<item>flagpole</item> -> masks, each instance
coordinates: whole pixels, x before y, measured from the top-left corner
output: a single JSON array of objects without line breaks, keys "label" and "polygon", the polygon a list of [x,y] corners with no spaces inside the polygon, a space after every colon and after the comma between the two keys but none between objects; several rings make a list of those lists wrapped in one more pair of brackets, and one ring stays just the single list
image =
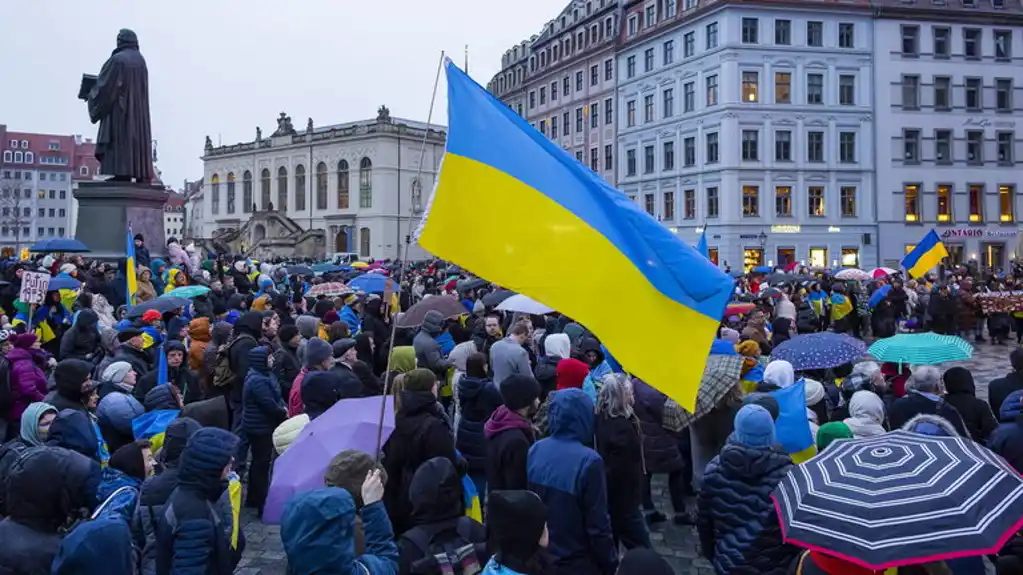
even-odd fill
[{"label": "flagpole", "polygon": [[[386,410],[386,401],[391,392],[392,357],[396,335],[397,312],[392,309],[390,314],[391,324],[391,331],[389,342],[386,367],[383,385],[383,392],[378,422],[375,456],[378,466],[382,459],[382,442],[383,426]],[[432,124],[432,119],[440,77],[446,57],[442,49],[439,59],[432,92],[425,130],[422,140],[418,167],[414,181],[421,184],[421,180],[429,135]],[[398,278],[399,286],[406,267],[411,240],[412,213],[409,214],[407,225],[404,249],[399,255]],[[385,306],[390,302],[384,302]]]}]

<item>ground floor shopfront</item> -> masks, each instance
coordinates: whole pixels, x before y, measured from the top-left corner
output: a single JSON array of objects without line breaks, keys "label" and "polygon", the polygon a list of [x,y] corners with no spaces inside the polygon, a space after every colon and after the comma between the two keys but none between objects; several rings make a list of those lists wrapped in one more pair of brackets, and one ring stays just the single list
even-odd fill
[{"label": "ground floor shopfront", "polygon": [[[949,254],[945,264],[949,266],[962,265],[974,262],[983,269],[1003,270],[1008,268],[1010,262],[1023,254],[1019,244],[1021,238],[1018,224],[990,224],[982,225],[938,226],[933,228],[941,238]],[[896,224],[880,224],[880,235],[881,259],[885,266],[898,267],[900,261],[932,228],[913,226],[898,223]]]},{"label": "ground floor shopfront", "polygon": [[[747,226],[708,226],[707,231],[707,240],[710,259],[723,269],[735,271],[746,271],[759,265],[782,266],[792,263],[821,268],[855,267],[869,269],[877,266],[876,229],[872,226],[851,226],[845,227],[821,225],[777,224],[763,227]],[[691,245],[695,245],[703,231],[700,227],[675,229],[678,236]]]}]

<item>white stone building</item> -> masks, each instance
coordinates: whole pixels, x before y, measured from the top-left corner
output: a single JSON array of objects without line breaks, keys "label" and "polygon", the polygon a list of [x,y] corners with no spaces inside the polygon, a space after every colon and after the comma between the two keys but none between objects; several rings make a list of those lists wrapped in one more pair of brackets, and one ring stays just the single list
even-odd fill
[{"label": "white stone building", "polygon": [[974,260],[984,267],[1001,268],[1020,254],[1017,244],[1021,211],[1020,132],[1019,114],[1023,106],[1023,5],[1004,0],[949,0],[945,2],[885,0],[875,24],[876,108],[876,150],[878,193],[878,220],[882,263],[894,266],[932,228],[942,236],[953,265]]},{"label": "white stone building", "polygon": [[[414,232],[433,186],[444,150],[446,132],[439,126],[430,127],[424,156],[422,146],[426,124],[392,117],[384,106],[376,119],[314,128],[311,118],[305,130],[295,131],[290,118],[282,112],[276,132],[265,138],[257,131],[256,141],[214,148],[207,138],[201,205],[194,206],[191,213],[198,215],[192,231],[211,241],[213,249],[236,251],[262,256],[287,255],[323,257],[335,252],[356,252],[363,258],[396,258],[407,235]],[[425,252],[414,244],[409,256],[414,259],[425,257]],[[422,173],[417,181],[421,155],[423,160]]]},{"label": "white stone building", "polygon": [[873,171],[872,68],[873,27],[867,2],[807,2],[806,9],[745,2],[687,0],[682,6],[639,1],[627,4],[623,18],[623,42],[617,56],[618,160],[619,188],[691,245],[706,227],[712,260],[735,269],[800,262],[824,268],[843,265],[871,268],[877,261]]}]

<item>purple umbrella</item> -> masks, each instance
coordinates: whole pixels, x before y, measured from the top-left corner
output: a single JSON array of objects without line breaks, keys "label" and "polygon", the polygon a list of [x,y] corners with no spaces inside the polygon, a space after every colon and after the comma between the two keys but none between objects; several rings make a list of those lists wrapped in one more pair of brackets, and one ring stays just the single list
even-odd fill
[{"label": "purple umbrella", "polygon": [[[358,450],[375,457],[377,446],[377,436],[382,396],[342,400],[305,427],[295,441],[274,463],[273,474],[262,518],[264,524],[279,524],[285,503],[295,494],[323,487],[325,471],[334,456],[345,450]],[[392,397],[386,397],[381,443],[385,443],[394,429],[394,405]]]}]

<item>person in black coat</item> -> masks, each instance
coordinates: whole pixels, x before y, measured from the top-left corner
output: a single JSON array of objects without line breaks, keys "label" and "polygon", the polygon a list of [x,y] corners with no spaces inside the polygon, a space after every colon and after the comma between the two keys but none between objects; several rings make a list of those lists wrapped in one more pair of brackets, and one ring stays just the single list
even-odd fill
[{"label": "person in black coat", "polygon": [[1017,390],[1009,395],[1004,401],[999,414],[1000,424],[991,435],[988,441],[988,447],[1003,458],[1018,472],[1023,474],[1023,390]]},{"label": "person in black coat", "polygon": [[53,406],[59,412],[67,409],[85,412],[96,407],[98,402],[97,385],[91,380],[92,364],[82,360],[68,359],[59,362],[55,368],[53,376],[56,387],[44,398],[45,402]]},{"label": "person in black coat", "polygon": [[941,379],[941,372],[935,366],[920,366],[915,369],[906,384],[907,395],[896,400],[889,408],[889,421],[891,429],[900,429],[913,417],[923,414],[940,416],[952,424],[960,436],[965,437],[970,436],[962,417],[955,407],[940,396],[945,392]]},{"label": "person in black coat", "polygon": [[987,402],[976,398],[975,384],[972,374],[968,369],[959,366],[948,369],[943,375],[943,380],[946,391],[945,401],[956,409],[962,417],[964,423],[970,437],[978,443],[984,444],[998,425],[998,423]]},{"label": "person in black coat", "polygon": [[[181,341],[172,339],[165,342],[164,347],[167,359],[167,382],[174,385],[182,396],[191,400],[201,399],[202,394],[197,377],[185,365],[186,350],[184,345]],[[145,399],[146,394],[158,384],[159,376],[158,364],[153,370],[138,379],[138,382],[133,389],[133,395],[141,401]]]},{"label": "person in black coat", "polygon": [[486,466],[487,460],[487,442],[484,430],[486,423],[503,402],[500,391],[487,376],[487,356],[478,352],[470,355],[466,361],[466,373],[458,380],[457,391],[461,417],[457,420],[456,447],[466,460],[468,468],[468,473],[479,494],[485,494],[487,490]]},{"label": "person in black coat", "polygon": [[248,458],[249,447],[247,438],[242,428],[242,412],[243,408],[242,397],[244,385],[244,380],[249,371],[249,352],[254,348],[259,346],[259,342],[262,338],[263,317],[259,311],[248,311],[241,315],[234,325],[229,345],[228,360],[229,367],[234,377],[232,382],[226,390],[232,417],[232,430],[239,438],[236,468],[243,475],[246,467],[245,463]]},{"label": "person in black coat", "polygon": [[142,266],[147,268],[150,267],[151,260],[151,256],[149,251],[145,244],[144,236],[140,233],[134,235],[135,255],[135,261],[136,265]]},{"label": "person in black coat", "polygon": [[1013,392],[1019,390],[1023,390],[1023,348],[1015,348],[1010,355],[1010,361],[1013,371],[1009,373],[1004,377],[992,380],[989,384],[988,389],[988,397],[989,405],[994,413],[999,413],[1006,398]]},{"label": "person in black coat", "polygon": [[530,418],[539,408],[540,384],[531,376],[516,374],[505,379],[499,387],[504,403],[494,413],[484,426],[484,433],[487,440],[487,455],[486,470],[488,491],[528,489],[527,458],[530,447],[536,442],[537,438]]},{"label": "person in black coat", "polygon": [[362,324],[362,333],[369,335],[372,339],[374,347],[374,361],[368,365],[373,368],[374,374],[381,374],[386,370],[388,345],[390,340],[391,328],[388,320],[383,313],[384,302],[381,298],[372,297],[365,303]]},{"label": "person in black coat", "polygon": [[271,372],[271,357],[268,347],[259,346],[250,350],[248,359],[249,371],[244,381],[243,400],[243,420],[242,427],[249,441],[252,452],[252,465],[249,476],[249,483],[246,506],[257,509],[261,517],[269,486],[271,460],[273,456],[272,433],[287,417],[287,409],[280,392],[280,388]]},{"label": "person in black coat", "polygon": [[411,523],[413,527],[399,537],[399,575],[442,572],[431,552],[431,544],[436,548],[446,548],[443,544],[457,541],[474,544],[475,560],[481,566],[485,565],[489,557],[487,550],[487,532],[483,525],[465,515],[465,505],[462,484],[454,465],[447,458],[435,457],[423,463],[415,472],[410,485],[410,499],[412,507]]},{"label": "person in black coat", "polygon": [[117,338],[120,343],[119,347],[113,358],[113,362],[123,361],[131,364],[133,370],[139,379],[145,376],[152,368],[151,358],[143,349],[144,342],[143,337],[143,333],[140,329],[132,328],[127,328],[118,333]]},{"label": "person in black coat", "polygon": [[274,352],[274,359],[273,372],[276,377],[283,397],[288,397],[292,385],[302,366],[298,358],[298,346],[301,341],[301,337],[293,322],[282,326],[278,333],[280,344],[279,349]]},{"label": "person in black coat", "polygon": [[62,336],[60,344],[59,359],[66,359],[70,358],[88,361],[95,363],[103,355],[98,328],[98,315],[92,309],[82,309],[76,313],[73,324]]},{"label": "person in black coat", "polygon": [[598,397],[596,424],[596,448],[604,462],[607,486],[614,486],[608,492],[608,510],[614,539],[627,549],[652,547],[646,523],[641,508],[645,481],[643,447],[639,421],[633,410],[634,399],[632,387],[627,375],[620,374],[605,380]]},{"label": "person in black coat", "polygon": [[339,375],[342,379],[346,388],[357,386],[361,390],[359,397],[369,397],[383,394],[382,386],[380,382],[374,375],[370,366],[358,359],[358,345],[356,339],[344,338],[336,341],[332,344],[335,363],[331,370]]},{"label": "person in black coat", "polygon": [[395,415],[395,428],[383,449],[384,456],[383,464],[389,478],[385,488],[384,501],[395,532],[401,533],[412,527],[411,508],[409,490],[413,475],[422,463],[435,457],[447,458],[458,469],[460,476],[464,474],[465,462],[456,452],[451,428],[437,399],[438,381],[431,370],[419,368],[406,373],[401,379],[398,404]]}]

